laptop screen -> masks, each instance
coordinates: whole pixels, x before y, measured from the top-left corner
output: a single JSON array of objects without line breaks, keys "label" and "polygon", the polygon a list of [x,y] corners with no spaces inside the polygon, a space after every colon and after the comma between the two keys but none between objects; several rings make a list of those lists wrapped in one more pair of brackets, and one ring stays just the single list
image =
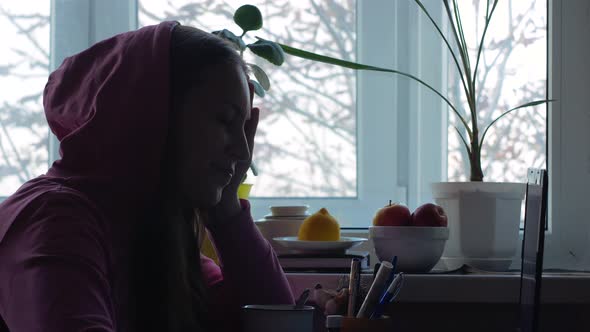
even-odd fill
[{"label": "laptop screen", "polygon": [[544,170],[531,169],[529,172],[529,179],[527,185],[525,208],[525,220],[522,253],[522,268],[520,293],[521,323],[521,331],[536,331],[538,322],[538,313],[539,309],[542,271],[546,209],[547,187],[547,176]]}]

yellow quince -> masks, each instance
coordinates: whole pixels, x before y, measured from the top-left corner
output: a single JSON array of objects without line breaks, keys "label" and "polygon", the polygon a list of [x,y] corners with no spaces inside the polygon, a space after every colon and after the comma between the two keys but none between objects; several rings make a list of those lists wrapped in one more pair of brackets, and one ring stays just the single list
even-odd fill
[{"label": "yellow quince", "polygon": [[338,241],[340,238],[340,226],[334,217],[330,215],[327,209],[323,208],[305,219],[299,229],[298,234],[298,239],[304,241]]}]

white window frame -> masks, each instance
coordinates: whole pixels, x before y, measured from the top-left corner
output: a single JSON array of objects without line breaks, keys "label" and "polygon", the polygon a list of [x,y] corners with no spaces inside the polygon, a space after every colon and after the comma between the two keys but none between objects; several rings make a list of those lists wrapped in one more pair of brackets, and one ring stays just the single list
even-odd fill
[{"label": "white window frame", "polygon": [[590,110],[588,106],[588,90],[590,86],[590,65],[587,60],[590,56],[590,47],[587,37],[590,33],[590,23],[587,19],[587,14],[590,10],[590,2],[583,0],[553,0],[549,2],[548,64],[550,73],[548,83],[549,97],[558,100],[549,105],[548,120],[548,139],[549,143],[548,160],[549,177],[550,229],[545,241],[545,268],[563,268],[579,270],[590,270],[590,251],[587,244],[590,240],[590,205],[587,201],[590,193],[590,151],[587,147],[590,142]]},{"label": "white window frame", "polygon": [[[358,93],[357,143],[358,147],[358,197],[349,199],[252,199],[254,218],[260,218],[268,212],[268,206],[305,203],[314,209],[325,207],[334,212],[345,225],[369,225],[373,212],[389,199],[405,203],[414,209],[419,203],[431,200],[429,182],[446,179],[447,127],[447,111],[442,103],[420,86],[389,74],[359,72],[357,81]],[[590,11],[590,2],[583,0],[549,0],[549,31],[548,36],[549,96],[558,100],[549,106],[548,125],[548,162],[550,173],[550,228],[546,238],[545,268],[586,269],[590,268],[590,250],[586,249],[590,238],[590,205],[586,202],[590,189],[590,152],[583,143],[590,142],[590,112],[587,107],[587,91],[590,86],[590,66],[586,61],[590,56],[590,46],[587,41],[590,25],[583,13]],[[432,51],[432,45],[441,45],[429,22],[422,16],[410,15],[418,12],[413,2],[381,0],[363,1],[358,0],[358,61],[391,68],[405,69],[441,86],[446,80],[445,71],[437,77],[431,76],[447,59],[432,62],[428,56]],[[66,57],[116,33],[137,28],[137,5],[135,0],[52,0],[51,63],[52,71]],[[58,158],[57,142],[53,136],[50,145],[50,162]],[[60,24],[62,19],[70,20],[70,24]],[[408,54],[395,53],[403,48]],[[71,20],[75,20],[76,29],[72,29]],[[406,145],[389,143],[407,141]],[[410,99],[398,97],[408,94]]]}]

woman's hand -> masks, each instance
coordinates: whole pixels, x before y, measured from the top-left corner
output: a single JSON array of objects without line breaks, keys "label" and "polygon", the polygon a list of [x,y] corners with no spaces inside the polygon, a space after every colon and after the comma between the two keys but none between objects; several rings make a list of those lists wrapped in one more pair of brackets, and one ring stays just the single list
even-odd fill
[{"label": "woman's hand", "polygon": [[252,107],[253,99],[254,96],[253,85],[249,82],[250,98],[250,104],[251,108],[250,117],[245,123],[244,130],[250,154],[249,160],[245,161],[241,161],[236,164],[233,176],[229,184],[224,188],[220,202],[209,212],[209,218],[214,218],[209,222],[220,223],[227,222],[240,213],[241,207],[237,193],[240,184],[250,166],[252,159],[254,143],[254,139],[258,123],[259,115],[259,109],[256,107]]}]

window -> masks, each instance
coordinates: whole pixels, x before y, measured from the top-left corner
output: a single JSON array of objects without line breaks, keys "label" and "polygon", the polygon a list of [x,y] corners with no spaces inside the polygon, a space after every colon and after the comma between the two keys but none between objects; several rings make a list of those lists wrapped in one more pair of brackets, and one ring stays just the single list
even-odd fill
[{"label": "window", "polygon": [[18,189],[27,180],[46,172],[48,164],[48,145],[49,131],[43,111],[42,94],[47,78],[49,67],[50,7],[48,1],[36,0],[24,2],[14,1],[0,3],[0,29],[3,37],[0,46],[0,113],[0,196],[8,196]]},{"label": "window", "polygon": [[[288,120],[280,100],[268,98],[258,100],[268,111],[262,125],[256,157],[263,174],[257,179],[253,211],[255,219],[266,215],[269,205],[307,203],[315,210],[325,206],[346,226],[367,227],[375,210],[391,199],[414,207],[430,199],[430,182],[448,178],[458,179],[465,175],[459,172],[462,152],[449,128],[454,120],[438,97],[413,82],[389,74],[338,70],[330,74],[324,69],[301,62],[293,63],[304,71],[313,68],[322,79],[332,74],[335,83],[353,82],[345,86],[322,84],[319,99],[310,101],[297,100],[296,105],[317,118],[301,132],[319,135],[324,148],[310,164],[299,155],[289,156],[284,143],[270,134],[270,126]],[[521,180],[517,174],[528,165],[540,167],[546,162],[550,171],[550,214],[553,221],[546,243],[545,267],[586,268],[590,265],[587,243],[590,233],[586,217],[589,213],[586,202],[590,185],[589,158],[584,146],[590,140],[586,93],[590,78],[588,62],[590,47],[583,32],[589,29],[585,14],[590,8],[588,1],[503,0],[492,22],[506,33],[494,32],[486,58],[489,64],[499,55],[510,53],[509,64],[503,74],[489,73],[490,89],[502,90],[506,99],[499,99],[496,107],[489,106],[481,110],[495,112],[521,101],[545,96],[545,69],[536,69],[547,59],[549,69],[548,96],[559,100],[549,105],[547,116],[542,106],[520,111],[500,122],[487,143],[499,148],[483,159],[491,180]],[[230,16],[240,2],[221,1],[194,2],[142,0],[53,0],[0,4],[0,24],[11,42],[0,46],[0,90],[20,86],[0,95],[1,118],[15,146],[10,145],[3,128],[0,137],[6,151],[0,153],[0,195],[9,195],[23,180],[45,171],[49,143],[49,162],[57,158],[55,139],[43,141],[46,136],[40,99],[22,98],[41,92],[48,71],[59,65],[64,57],[79,51],[104,38],[168,17],[209,30],[218,27],[194,21],[194,16],[209,20],[222,17],[219,27],[230,27]],[[306,33],[291,36],[295,45],[332,55],[346,57],[365,63],[414,73],[439,89],[452,90],[453,68],[447,66],[449,58],[430,22],[422,15],[413,2],[384,0],[358,1],[335,0],[298,2],[279,0],[260,2],[268,29],[259,33],[280,40],[287,26],[281,15],[282,5],[291,6],[288,17],[299,17],[297,12],[316,13],[323,8],[328,18],[303,18],[288,26],[290,32],[307,25],[318,24],[317,32],[334,38],[319,45],[303,43]],[[309,93],[311,89],[291,85],[283,81],[297,80],[309,84],[305,75],[288,77],[266,63],[260,63],[269,71],[278,91]],[[272,183],[262,177],[270,172],[276,180],[283,174],[270,163],[277,160],[291,163],[300,183]],[[35,31],[36,41],[50,56],[36,51],[34,44],[16,29],[6,14],[17,15],[19,24],[27,31]],[[516,164],[509,164],[511,173],[491,162],[497,155],[522,156]],[[441,0],[425,0],[425,4],[438,22],[444,16]],[[462,3],[465,16],[474,16],[480,1]],[[337,33],[327,34],[321,20],[343,29]],[[17,108],[24,116],[6,113],[6,104]],[[321,165],[309,166],[319,160],[331,162],[333,170]],[[41,17],[51,21],[51,44],[48,39],[48,28]],[[319,180],[307,174],[305,167],[315,170]],[[294,114],[289,117],[298,121],[308,115]],[[344,43],[340,51],[328,41]],[[38,125],[25,125],[25,121],[40,121]],[[292,151],[308,152],[306,145]],[[320,107],[335,107],[321,114]],[[325,123],[334,126],[333,133],[326,129]],[[194,10],[208,8],[207,15]],[[13,151],[21,153],[21,165]],[[211,15],[211,9],[217,9],[221,14]],[[50,65],[43,71],[42,61]],[[307,137],[295,142],[306,142]]]}]

